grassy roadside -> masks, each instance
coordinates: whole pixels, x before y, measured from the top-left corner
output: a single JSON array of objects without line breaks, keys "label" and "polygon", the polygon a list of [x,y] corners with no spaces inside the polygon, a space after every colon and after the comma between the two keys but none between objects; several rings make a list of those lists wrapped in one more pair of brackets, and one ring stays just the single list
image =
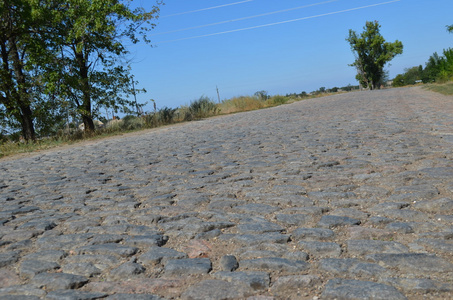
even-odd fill
[{"label": "grassy roadside", "polygon": [[448,83],[438,84],[430,84],[425,86],[424,88],[431,91],[440,93],[446,95],[453,95],[453,82],[446,82]]},{"label": "grassy roadside", "polygon": [[0,144],[0,159],[6,157],[20,154],[36,152],[59,147],[75,144],[82,142],[101,139],[112,136],[116,136],[131,132],[135,132],[147,129],[160,127],[172,124],[181,123],[213,116],[230,114],[273,107],[294,102],[333,95],[333,93],[320,93],[301,98],[276,95],[265,99],[259,99],[253,96],[242,96],[229,99],[217,104],[204,97],[192,102],[189,106],[183,106],[177,109],[172,109],[165,107],[154,113],[141,117],[134,117],[130,116],[126,117],[119,123],[115,123],[111,126],[98,131],[92,135],[88,136],[79,131],[76,134],[70,135],[61,134],[58,136],[42,139],[32,143],[6,141]]}]

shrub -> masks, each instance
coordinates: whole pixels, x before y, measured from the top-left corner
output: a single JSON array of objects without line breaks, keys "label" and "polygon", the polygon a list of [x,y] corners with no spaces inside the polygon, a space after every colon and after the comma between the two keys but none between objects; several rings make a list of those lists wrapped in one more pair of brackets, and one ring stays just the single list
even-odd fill
[{"label": "shrub", "polygon": [[185,120],[189,121],[191,120],[204,118],[215,115],[219,113],[219,110],[217,104],[206,96],[202,96],[197,100],[191,102],[185,115]]},{"label": "shrub", "polygon": [[287,103],[290,99],[290,98],[283,96],[277,95],[272,97],[266,101],[269,106],[274,106],[281,105]]}]

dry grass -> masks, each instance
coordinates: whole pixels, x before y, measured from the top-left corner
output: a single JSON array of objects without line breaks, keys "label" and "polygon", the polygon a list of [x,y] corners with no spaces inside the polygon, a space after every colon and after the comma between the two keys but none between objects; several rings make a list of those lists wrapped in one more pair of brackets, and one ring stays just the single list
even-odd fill
[{"label": "dry grass", "polygon": [[446,95],[453,95],[453,82],[451,81],[446,83],[440,84],[430,84],[425,87],[427,89],[436,92]]}]

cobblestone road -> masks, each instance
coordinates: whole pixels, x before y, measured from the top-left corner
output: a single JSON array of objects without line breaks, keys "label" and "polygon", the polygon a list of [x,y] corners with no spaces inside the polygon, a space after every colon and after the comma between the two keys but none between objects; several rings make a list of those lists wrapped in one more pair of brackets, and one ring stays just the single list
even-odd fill
[{"label": "cobblestone road", "polygon": [[213,118],[36,154],[0,161],[0,299],[342,299],[453,299],[453,99],[416,88],[405,88],[379,91],[350,93],[300,102],[270,109]]}]

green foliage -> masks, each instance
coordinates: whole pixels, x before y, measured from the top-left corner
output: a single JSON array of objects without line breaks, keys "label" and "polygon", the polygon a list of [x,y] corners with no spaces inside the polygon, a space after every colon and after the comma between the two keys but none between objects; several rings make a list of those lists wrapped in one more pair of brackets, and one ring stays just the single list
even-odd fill
[{"label": "green foliage", "polygon": [[290,99],[289,97],[278,95],[271,97],[266,101],[268,106],[274,106],[281,105],[287,103]]},{"label": "green foliage", "polygon": [[269,96],[267,91],[263,90],[259,91],[258,91],[253,95],[259,99],[259,100],[264,101],[268,99],[269,99],[270,96]]},{"label": "green foliage", "polygon": [[211,116],[215,115],[219,113],[219,109],[217,105],[214,101],[204,95],[197,100],[192,101],[189,106],[186,112],[185,117],[184,119],[187,121],[205,118]]},{"label": "green foliage", "polygon": [[384,66],[397,55],[403,53],[403,46],[401,42],[397,40],[392,43],[386,42],[382,35],[380,33],[380,24],[376,21],[372,22],[366,22],[363,32],[359,35],[354,30],[349,30],[349,37],[346,39],[349,43],[356,57],[355,62],[350,65],[357,68],[358,73],[356,77],[359,82],[363,87],[373,89],[379,88],[383,83],[385,76]]}]

